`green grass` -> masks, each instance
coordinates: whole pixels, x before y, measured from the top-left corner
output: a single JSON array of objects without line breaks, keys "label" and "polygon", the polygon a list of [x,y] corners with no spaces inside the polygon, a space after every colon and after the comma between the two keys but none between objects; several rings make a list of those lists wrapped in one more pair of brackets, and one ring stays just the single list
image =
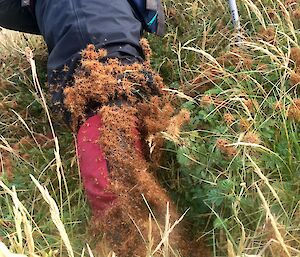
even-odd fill
[{"label": "green grass", "polygon": [[[195,234],[205,237],[215,256],[300,256],[299,214],[300,136],[299,132],[300,110],[296,108],[300,79],[293,83],[290,75],[299,74],[300,55],[295,55],[299,46],[300,4],[289,1],[245,0],[239,1],[242,28],[242,44],[236,45],[236,33],[231,23],[226,0],[168,1],[165,2],[168,30],[163,40],[150,35],[149,39],[154,50],[152,61],[154,67],[159,70],[168,85],[178,97],[177,108],[187,108],[191,114],[191,121],[185,128],[177,142],[167,141],[165,147],[165,159],[159,174],[163,183],[183,211],[190,208],[186,218],[194,224]],[[40,256],[68,256],[66,244],[49,213],[49,206],[31,178],[30,174],[46,187],[60,210],[60,218],[69,237],[75,256],[80,256],[84,248],[87,256],[86,243],[93,245],[88,239],[89,209],[82,190],[73,143],[73,136],[60,119],[53,114],[52,121],[60,148],[60,158],[53,152],[57,149],[51,135],[51,130],[43,102],[32,81],[31,70],[24,53],[26,45],[33,49],[43,92],[47,90],[45,74],[46,56],[41,38],[5,32],[0,33],[0,98],[0,157],[3,170],[2,180],[8,187],[2,189],[0,199],[0,236],[12,252],[33,256],[26,223],[31,225],[34,242],[34,253]],[[27,210],[17,209],[8,188],[16,190],[19,199]],[[8,179],[11,171],[14,179]]]},{"label": "green grass", "polygon": [[[1,110],[1,151],[1,162],[3,166],[2,179],[9,188],[15,187],[18,197],[27,210],[26,217],[31,224],[33,218],[35,223],[32,223],[36,253],[42,256],[46,256],[56,251],[62,256],[66,256],[60,235],[49,214],[49,206],[41,196],[31,178],[30,174],[40,181],[47,188],[60,209],[61,219],[69,236],[72,240],[73,251],[80,256],[86,237],[86,227],[90,213],[82,189],[73,142],[73,137],[69,129],[64,125],[63,121],[57,118],[52,118],[56,134],[59,139],[61,164],[55,154],[55,145],[48,120],[41,99],[32,82],[30,66],[26,59],[24,50],[27,45],[35,50],[38,67],[41,67],[38,73],[45,74],[46,56],[46,51],[41,39],[36,37],[27,37],[27,41],[22,35],[12,35],[8,32],[4,32],[2,36],[4,43],[1,47],[1,53],[12,55],[5,58],[1,71],[1,99],[4,106]],[[17,247],[16,229],[17,225],[15,220],[14,205],[6,190],[3,190],[1,200],[1,221],[5,224],[1,228],[0,233],[5,242],[11,242],[13,251],[18,252],[23,250],[13,249]],[[8,173],[12,172],[13,178],[9,178]],[[41,81],[45,82],[45,78],[43,74]],[[13,107],[8,104],[14,102]]]}]

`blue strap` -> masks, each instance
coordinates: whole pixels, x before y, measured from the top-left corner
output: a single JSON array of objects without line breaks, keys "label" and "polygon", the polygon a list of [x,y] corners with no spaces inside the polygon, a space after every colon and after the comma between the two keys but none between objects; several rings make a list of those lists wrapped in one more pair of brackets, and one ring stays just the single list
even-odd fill
[{"label": "blue strap", "polygon": [[156,14],[154,16],[147,24],[149,27],[156,21],[158,15],[157,11]]}]

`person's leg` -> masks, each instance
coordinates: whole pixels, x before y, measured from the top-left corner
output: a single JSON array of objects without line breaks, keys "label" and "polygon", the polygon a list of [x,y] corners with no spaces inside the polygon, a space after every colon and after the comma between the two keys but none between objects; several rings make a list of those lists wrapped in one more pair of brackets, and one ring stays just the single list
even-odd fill
[{"label": "person's leg", "polygon": [[21,0],[0,0],[0,26],[5,28],[19,31],[24,32],[36,34],[39,34],[39,29],[36,20],[34,16],[29,10],[27,7],[22,7],[21,4]]},{"label": "person's leg", "polygon": [[[57,108],[63,110],[67,109],[64,104],[64,87],[71,86],[70,79],[73,77],[74,71],[80,62],[82,50],[86,48],[88,44],[92,44],[98,49],[103,48],[107,50],[107,54],[106,59],[113,58],[124,59],[129,62],[143,61],[143,53],[139,42],[142,31],[142,24],[135,16],[130,4],[125,0],[52,0],[43,0],[41,1],[36,1],[35,11],[40,30],[47,44],[49,52],[48,65],[48,78],[52,95],[52,99]],[[104,193],[107,185],[108,168],[101,147],[96,139],[100,137],[99,131],[101,123],[98,116],[94,116],[89,118],[79,129],[77,137],[79,162],[82,176],[86,193],[94,214],[103,211],[106,207],[110,205],[114,198],[111,194]]]},{"label": "person's leg", "polygon": [[[142,24],[135,15],[127,0],[39,0],[36,5],[36,14],[41,32],[44,37],[49,49],[49,57],[48,68],[49,80],[54,92],[54,101],[60,103],[62,109],[67,109],[72,116],[73,130],[77,131],[77,140],[80,171],[88,200],[91,206],[95,219],[97,219],[108,242],[118,256],[132,256],[143,255],[144,246],[140,233],[146,238],[149,234],[149,210],[141,195],[145,195],[149,204],[164,222],[164,215],[163,211],[167,203],[172,201],[148,169],[148,164],[142,150],[141,131],[145,139],[150,135],[159,134],[160,130],[151,124],[159,121],[153,121],[148,117],[152,114],[160,113],[162,108],[168,112],[172,108],[158,97],[163,95],[163,81],[151,68],[149,59],[145,60],[140,41],[142,29]],[[161,237],[159,229],[153,229],[157,232],[152,235],[155,243],[159,244]],[[174,204],[170,204],[170,211],[174,220],[179,218]],[[152,128],[151,133],[146,129],[146,123]],[[150,49],[146,49],[145,54],[149,58]],[[107,49],[107,55],[98,49]]]}]

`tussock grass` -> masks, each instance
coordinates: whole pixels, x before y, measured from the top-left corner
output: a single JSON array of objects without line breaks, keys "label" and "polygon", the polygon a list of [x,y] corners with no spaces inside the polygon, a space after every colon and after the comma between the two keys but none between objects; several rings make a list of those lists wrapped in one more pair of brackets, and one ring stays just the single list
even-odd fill
[{"label": "tussock grass", "polygon": [[[190,208],[185,218],[194,224],[196,235],[206,238],[214,256],[258,256],[262,257],[300,256],[299,211],[300,192],[299,175],[300,160],[299,133],[300,109],[299,105],[300,61],[299,31],[300,4],[296,1],[238,0],[242,29],[241,42],[236,44],[238,36],[232,27],[226,0],[210,1],[205,0],[189,1],[166,0],[165,5],[167,16],[168,32],[162,40],[149,36],[154,52],[153,65],[160,71],[169,87],[168,91],[178,98],[178,109],[183,107],[191,111],[191,122],[175,141],[164,131],[164,136],[167,140],[165,161],[159,174],[163,182],[183,210]],[[44,92],[46,52],[41,38],[3,31],[0,36],[0,158],[2,171],[0,205],[1,238],[0,255],[9,256],[92,256],[93,242],[88,240],[87,230],[90,213],[83,194],[70,132],[53,113],[47,113],[47,96]],[[168,256],[168,237],[173,225],[168,223],[168,213],[161,243],[157,246],[151,245],[151,232],[148,239],[149,256],[162,249],[162,256]],[[32,49],[35,56],[37,71],[26,59],[25,47]],[[149,221],[150,227],[155,225]]]}]

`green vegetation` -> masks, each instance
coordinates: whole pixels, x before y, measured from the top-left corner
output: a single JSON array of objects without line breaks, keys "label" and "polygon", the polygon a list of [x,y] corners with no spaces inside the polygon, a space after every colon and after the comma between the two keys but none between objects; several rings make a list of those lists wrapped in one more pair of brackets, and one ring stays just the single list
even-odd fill
[{"label": "green vegetation", "polygon": [[[299,208],[300,190],[299,176],[300,172],[300,101],[299,97],[300,69],[300,3],[295,0],[277,1],[261,0],[240,0],[239,5],[242,26],[241,43],[237,44],[238,36],[231,23],[226,0],[210,1],[206,0],[190,1],[167,0],[165,4],[167,16],[168,32],[162,40],[149,35],[153,53],[153,65],[160,71],[171,91],[178,99],[178,108],[188,109],[191,114],[191,121],[176,140],[170,140],[171,136],[166,134],[165,160],[159,173],[163,184],[167,187],[182,210],[190,209],[185,218],[194,223],[195,233],[205,237],[212,250],[213,256],[300,256]],[[89,254],[85,243],[93,244],[87,240],[89,211],[82,189],[71,134],[58,116],[51,118],[59,143],[60,151],[53,137],[40,92],[33,82],[30,65],[25,56],[25,47],[29,46],[34,52],[41,84],[45,84],[45,50],[40,38],[3,31],[0,36],[0,156],[3,182],[0,200],[0,236],[12,252],[34,256],[73,256],[67,249],[67,240],[62,233],[62,227],[66,230],[75,256],[80,256],[85,247],[85,255]],[[49,213],[49,206],[29,174],[46,187],[59,208],[62,224],[56,225]],[[33,235],[34,245],[30,238],[29,233]],[[17,202],[16,193],[23,207]],[[4,248],[0,244],[0,254]]]}]

